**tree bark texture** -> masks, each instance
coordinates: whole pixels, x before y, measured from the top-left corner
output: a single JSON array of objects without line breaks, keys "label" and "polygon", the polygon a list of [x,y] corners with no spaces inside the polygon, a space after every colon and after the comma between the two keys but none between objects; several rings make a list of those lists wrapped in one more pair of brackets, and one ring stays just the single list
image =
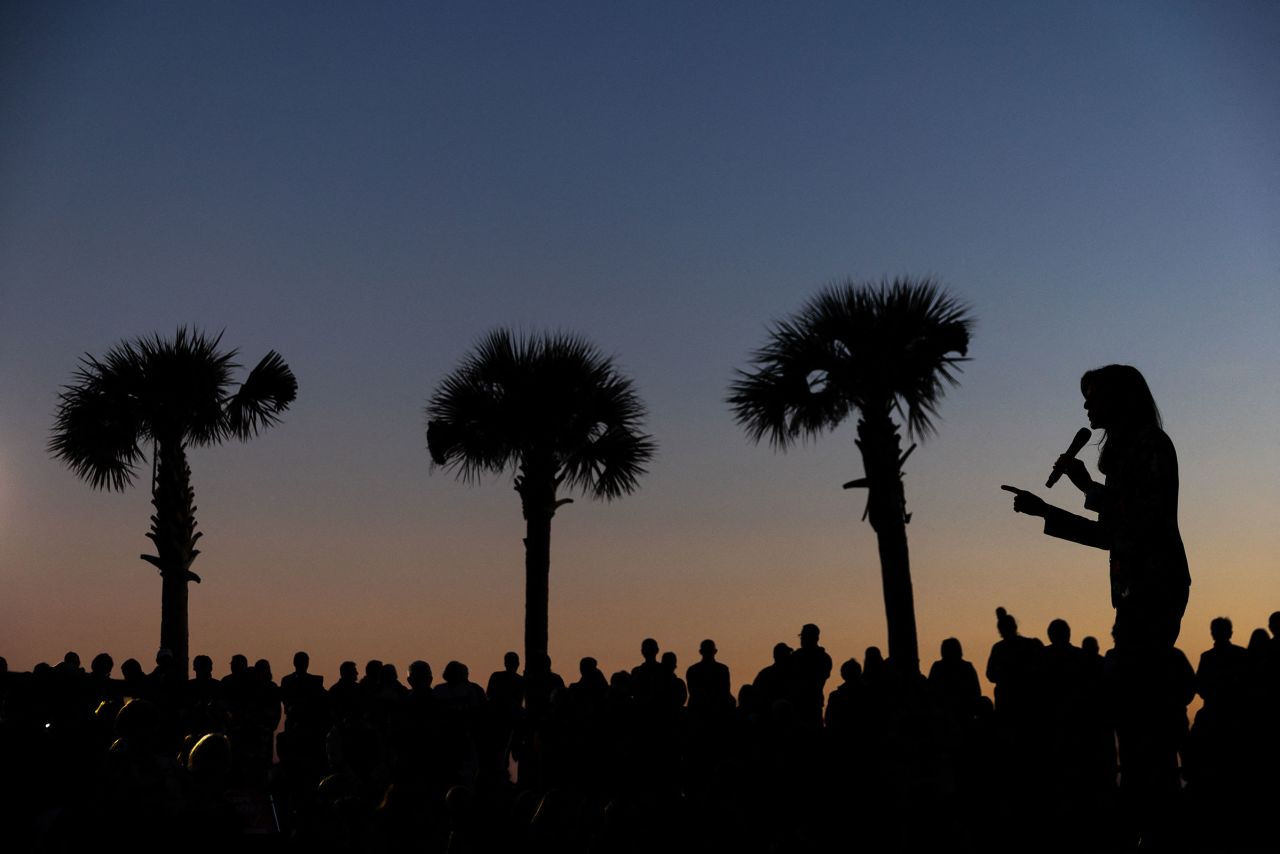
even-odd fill
[{"label": "tree bark texture", "polygon": [[901,672],[919,673],[918,643],[906,526],[907,518],[901,468],[901,438],[886,407],[865,414],[858,424],[858,445],[863,459],[868,491],[868,519],[877,536],[888,633],[889,658]]},{"label": "tree bark texture", "polygon": [[155,511],[151,518],[151,529],[147,535],[155,545],[156,555],[140,555],[142,559],[156,566],[162,576],[162,602],[160,647],[171,651],[177,668],[184,678],[188,675],[189,653],[188,608],[188,580],[200,580],[189,571],[199,551],[194,545],[201,535],[196,530],[194,495],[190,482],[190,470],[183,445],[180,439],[157,443],[156,470],[152,501]]},{"label": "tree bark texture", "polygon": [[525,668],[540,668],[548,651],[549,617],[549,578],[551,521],[557,508],[556,499],[557,479],[554,461],[533,459],[521,464],[521,474],[516,488],[521,497],[523,514],[526,521],[525,554],[526,588],[525,617]]}]

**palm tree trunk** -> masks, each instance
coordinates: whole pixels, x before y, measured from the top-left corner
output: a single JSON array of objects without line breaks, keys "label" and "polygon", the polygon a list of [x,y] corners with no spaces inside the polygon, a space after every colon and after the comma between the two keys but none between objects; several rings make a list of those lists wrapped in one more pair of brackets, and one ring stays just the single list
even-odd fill
[{"label": "palm tree trunk", "polygon": [[889,413],[889,406],[866,412],[858,424],[858,445],[863,459],[868,491],[868,519],[877,536],[888,634],[889,658],[900,672],[919,673],[918,644],[906,527],[905,498],[901,470],[901,447],[900,434]]},{"label": "palm tree trunk", "polygon": [[529,460],[521,465],[521,474],[516,487],[521,496],[523,514],[526,521],[525,554],[526,586],[525,619],[525,668],[541,668],[548,651],[550,543],[551,522],[556,510],[556,467],[551,460]]},{"label": "palm tree trunk", "polygon": [[200,579],[189,570],[199,552],[194,545],[201,535],[196,530],[194,495],[190,482],[190,470],[181,440],[157,441],[156,464],[152,503],[155,510],[150,531],[147,535],[156,548],[157,555],[140,555],[142,559],[157,566],[162,578],[162,602],[160,647],[171,651],[176,666],[184,679],[188,674],[189,652],[188,607],[188,581]]}]

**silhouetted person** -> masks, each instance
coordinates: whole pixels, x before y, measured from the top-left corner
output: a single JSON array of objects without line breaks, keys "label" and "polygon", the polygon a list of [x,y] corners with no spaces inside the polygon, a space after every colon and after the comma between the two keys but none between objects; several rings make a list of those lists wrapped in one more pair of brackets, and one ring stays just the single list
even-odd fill
[{"label": "silhouetted person", "polygon": [[1016,619],[1000,606],[996,611],[998,631],[1001,639],[992,647],[986,669],[986,678],[995,685],[995,712],[1009,724],[1017,727],[1026,726],[1037,705],[1043,643],[1037,639],[1019,635]]},{"label": "silhouetted person", "polygon": [[1159,411],[1142,373],[1128,365],[1110,365],[1086,372],[1079,382],[1091,428],[1106,431],[1098,466],[1106,481],[1095,482],[1083,462],[1066,453],[1054,464],[1054,475],[1064,474],[1085,496],[1084,507],[1099,514],[1094,521],[1049,505],[1030,492],[1015,490],[1014,510],[1043,518],[1045,534],[1109,551],[1111,602],[1117,613],[1113,630],[1115,648],[1108,655],[1108,681],[1112,685],[1124,792],[1132,807],[1128,813],[1135,830],[1150,844],[1161,844],[1177,835],[1168,825],[1174,819],[1178,785],[1177,749],[1185,733],[1185,705],[1182,701],[1185,656],[1174,648],[1189,596],[1190,574],[1178,524],[1179,477],[1176,450],[1163,428]]},{"label": "silhouetted person", "polygon": [[480,708],[485,702],[485,695],[479,685],[470,681],[468,667],[460,662],[451,661],[446,664],[443,674],[443,682],[432,689],[434,697],[444,708],[464,713],[470,713]]},{"label": "silhouetted person", "polygon": [[790,658],[791,682],[791,700],[802,722],[812,726],[820,726],[822,722],[826,682],[832,670],[832,658],[819,643],[820,631],[818,625],[805,623],[800,634],[800,646]]},{"label": "silhouetted person", "polygon": [[660,703],[663,709],[669,712],[683,707],[687,699],[687,687],[684,681],[677,674],[678,659],[675,653],[670,650],[661,654],[660,663],[662,670],[662,679],[660,695]]},{"label": "silhouetted person", "polygon": [[1050,643],[1044,648],[1041,660],[1045,700],[1050,705],[1051,714],[1060,719],[1074,718],[1077,712],[1083,677],[1083,656],[1080,649],[1070,643],[1071,632],[1069,624],[1059,617],[1050,622],[1047,633]]},{"label": "silhouetted person", "polygon": [[150,692],[146,675],[138,661],[133,658],[128,658],[121,665],[121,673],[123,681],[123,689],[125,698],[146,698]]},{"label": "silhouetted person", "polygon": [[148,675],[149,697],[161,710],[163,716],[175,715],[182,702],[185,686],[185,676],[171,650],[162,648],[157,651],[155,659],[155,667]]},{"label": "silhouetted person", "polygon": [[787,644],[780,642],[773,647],[771,664],[760,670],[752,684],[755,704],[763,714],[770,714],[777,703],[787,699],[791,679],[790,660],[795,651]]},{"label": "silhouetted person", "polygon": [[525,699],[525,710],[531,721],[535,724],[542,719],[551,703],[553,695],[566,689],[563,678],[553,671],[550,657],[544,654],[527,662],[524,677]]},{"label": "silhouetted person", "polygon": [[91,663],[90,672],[88,676],[88,688],[90,701],[96,708],[97,704],[107,702],[118,702],[122,694],[124,684],[112,678],[112,674],[114,667],[114,661],[108,653],[103,652],[95,656]]},{"label": "silhouetted person", "polygon": [[1247,775],[1245,757],[1250,751],[1247,714],[1245,701],[1249,672],[1248,651],[1232,642],[1233,628],[1230,619],[1218,616],[1210,622],[1212,647],[1201,655],[1196,673],[1196,688],[1203,700],[1203,706],[1197,714],[1185,754],[1184,775],[1206,813],[1223,814],[1244,790],[1242,785]]},{"label": "silhouetted person", "polygon": [[274,680],[269,660],[259,658],[254,664],[252,669],[255,712],[259,724],[272,733],[281,724],[282,708],[279,686]]},{"label": "silhouetted person", "polygon": [[285,714],[284,731],[277,740],[278,750],[282,764],[289,763],[296,779],[305,780],[308,788],[316,783],[325,771],[325,739],[331,724],[330,707],[321,676],[309,673],[309,655],[303,651],[297,651],[293,657],[294,671],[281,679],[279,691]]},{"label": "silhouetted person", "polygon": [[[851,739],[860,732],[865,722],[866,689],[862,677],[862,668],[856,659],[850,658],[843,663],[840,668],[841,683],[830,695],[827,701],[825,712],[825,723],[831,734],[841,739]],[[933,669],[937,671],[937,663]]]},{"label": "silhouetted person", "polygon": [[519,672],[520,658],[516,652],[510,651],[504,655],[504,665],[502,670],[492,673],[487,683],[486,694],[489,703],[508,721],[514,721],[520,709],[524,694],[523,677]]},{"label": "silhouetted person", "polygon": [[641,645],[642,663],[631,669],[630,686],[635,700],[639,708],[646,713],[659,705],[664,681],[664,671],[658,659],[659,649],[658,642],[652,638],[645,638]]},{"label": "silhouetted person", "polygon": [[229,662],[229,672],[220,680],[223,690],[223,695],[233,722],[244,722],[253,717],[254,692],[253,677],[250,672],[247,657],[242,654],[234,654]]},{"label": "silhouetted person", "polygon": [[1217,617],[1210,622],[1210,632],[1213,643],[1212,647],[1201,655],[1196,674],[1197,691],[1204,700],[1203,714],[1214,716],[1232,716],[1232,707],[1238,704],[1248,672],[1248,653],[1246,649],[1232,642],[1233,628],[1231,621],[1225,617]]},{"label": "silhouetted person", "polygon": [[1112,601],[1120,629],[1116,642],[1139,652],[1168,649],[1176,642],[1188,598],[1190,575],[1177,520],[1179,480],[1176,451],[1163,429],[1159,410],[1141,373],[1129,365],[1110,365],[1086,372],[1079,382],[1091,428],[1107,431],[1097,467],[1107,478],[1102,484],[1093,480],[1083,462],[1064,453],[1055,464],[1054,472],[1064,474],[1085,496],[1085,508],[1099,513],[1096,522],[1052,506],[1027,491],[1018,491],[1013,502],[1015,511],[1045,518],[1044,533],[1109,551]]},{"label": "silhouetted person", "polygon": [[689,695],[688,706],[690,713],[696,717],[713,717],[727,714],[733,707],[730,670],[727,666],[716,660],[717,649],[713,640],[707,638],[699,645],[700,660],[689,667],[686,673],[686,681]]},{"label": "silhouetted person", "polygon": [[959,640],[953,637],[944,640],[940,647],[940,659],[931,666],[928,676],[928,684],[943,712],[953,725],[969,720],[976,714],[976,704],[981,695],[980,683],[974,666],[963,658],[963,649]]},{"label": "silhouetted person", "polygon": [[602,706],[605,701],[609,686],[607,679],[600,670],[596,658],[588,656],[581,659],[579,667],[580,679],[569,686],[570,694],[574,701],[575,707],[590,713]]},{"label": "silhouetted person", "polygon": [[354,719],[361,714],[360,690],[358,680],[358,669],[356,663],[348,660],[341,663],[339,671],[339,679],[328,691],[328,699],[333,719],[339,723]]},{"label": "silhouetted person", "polygon": [[543,750],[547,745],[540,735],[546,731],[547,720],[555,698],[565,692],[565,684],[561,676],[553,671],[550,657],[544,653],[530,657],[526,664],[524,676],[525,700],[525,714],[516,757],[520,764],[519,781],[522,786],[527,783],[533,786],[544,785],[548,779],[547,758]]},{"label": "silhouetted person", "polygon": [[325,691],[323,687],[323,677],[309,673],[309,655],[303,651],[299,651],[293,656],[294,672],[283,677],[280,683],[280,693],[286,716],[286,727],[304,722],[292,719],[300,715],[304,717],[319,713],[318,709],[324,705]]},{"label": "silhouetted person", "polygon": [[183,733],[198,735],[206,733],[225,731],[228,721],[224,702],[222,684],[212,676],[213,662],[209,655],[197,655],[191,660],[193,676],[185,685]]},{"label": "silhouetted person", "polygon": [[376,659],[370,659],[366,663],[358,685],[363,714],[370,716],[374,715],[383,671],[383,661]]},{"label": "silhouetted person", "polygon": [[508,780],[509,774],[508,756],[512,752],[520,719],[523,713],[524,689],[524,677],[519,673],[520,657],[515,651],[508,651],[503,657],[503,669],[491,673],[486,688],[489,723],[482,750],[483,773],[490,774],[503,781]]}]

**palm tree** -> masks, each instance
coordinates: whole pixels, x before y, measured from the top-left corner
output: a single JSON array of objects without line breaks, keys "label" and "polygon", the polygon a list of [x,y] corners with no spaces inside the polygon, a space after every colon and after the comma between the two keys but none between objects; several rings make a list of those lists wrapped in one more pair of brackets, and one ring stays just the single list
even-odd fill
[{"label": "palm tree", "polygon": [[902,454],[900,431],[892,415],[905,416],[909,436],[922,438],[932,433],[945,382],[955,386],[959,362],[965,361],[973,321],[965,306],[946,295],[933,280],[903,278],[875,285],[850,282],[827,288],[809,301],[795,317],[773,324],[767,344],[753,354],[751,372],[739,371],[728,398],[736,419],[756,443],[766,436],[775,449],[784,451],[798,441],[838,427],[851,413],[858,412],[857,441],[866,476],[844,485],[869,490],[865,514],[877,534],[891,658],[900,669],[918,672],[918,652],[906,527],[908,521],[902,479],[902,464],[915,445]]},{"label": "palm tree", "polygon": [[162,579],[161,648],[169,649],[184,676],[188,666],[188,582],[202,580],[189,569],[198,554],[194,499],[186,453],[187,446],[217,445],[230,438],[247,440],[275,422],[296,396],[297,380],[279,355],[269,351],[233,394],[230,387],[236,351],[219,351],[221,334],[212,338],[182,326],[171,341],[158,336],[123,342],[110,349],[102,360],[85,354],[71,384],[61,392],[48,450],[93,488],[120,491],[133,483],[139,464],[146,458],[145,443],[150,443],[152,505],[155,510],[148,535],[157,553],[139,556],[156,567]]},{"label": "palm tree", "polygon": [[481,473],[512,470],[526,525],[525,550],[526,591],[525,632],[526,667],[538,667],[547,652],[551,520],[558,509],[573,499],[557,498],[560,487],[572,488],[598,499],[611,500],[633,492],[656,448],[650,437],[639,431],[645,410],[630,380],[619,373],[612,360],[582,338],[562,333],[518,338],[500,328],[488,334],[439,385],[427,405],[427,443],[434,465],[453,470],[462,481],[476,481]]}]

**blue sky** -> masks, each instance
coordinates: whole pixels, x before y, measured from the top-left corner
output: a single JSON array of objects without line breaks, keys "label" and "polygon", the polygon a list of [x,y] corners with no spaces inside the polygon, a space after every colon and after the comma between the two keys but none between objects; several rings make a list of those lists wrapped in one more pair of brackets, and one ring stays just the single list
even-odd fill
[{"label": "blue sky", "polygon": [[141,562],[147,496],[94,494],[43,452],[56,394],[81,353],[190,322],[225,334],[249,362],[277,348],[298,373],[301,396],[284,424],[249,445],[200,451],[192,459],[206,547],[192,600],[193,652],[250,644],[284,666],[297,638],[332,673],[344,638],[353,657],[464,657],[480,672],[520,638],[519,505],[503,481],[469,488],[428,467],[421,410],[435,383],[493,326],[580,331],[617,356],[646,399],[660,455],[639,494],[611,505],[573,504],[553,531],[552,655],[622,666],[649,633],[689,659],[707,633],[747,671],[764,663],[770,644],[815,620],[838,659],[884,640],[873,539],[839,482],[861,474],[849,429],[782,457],[748,444],[722,404],[726,385],[768,328],[830,281],[935,274],[978,316],[970,366],[943,405],[941,431],[907,466],[923,659],[953,632],[983,661],[995,604],[1006,604],[1035,633],[1056,615],[1095,635],[1106,632],[1105,559],[1047,541],[1010,512],[999,482],[1034,485],[1082,421],[1075,381],[1085,368],[1121,360],[1146,372],[1183,460],[1183,523],[1195,578],[1188,633],[1222,611],[1251,626],[1280,605],[1274,513],[1280,350],[1280,11],[1273,3],[329,4],[24,3],[0,11],[0,462],[0,652],[17,664],[61,656],[62,640],[150,657],[159,587]]}]

